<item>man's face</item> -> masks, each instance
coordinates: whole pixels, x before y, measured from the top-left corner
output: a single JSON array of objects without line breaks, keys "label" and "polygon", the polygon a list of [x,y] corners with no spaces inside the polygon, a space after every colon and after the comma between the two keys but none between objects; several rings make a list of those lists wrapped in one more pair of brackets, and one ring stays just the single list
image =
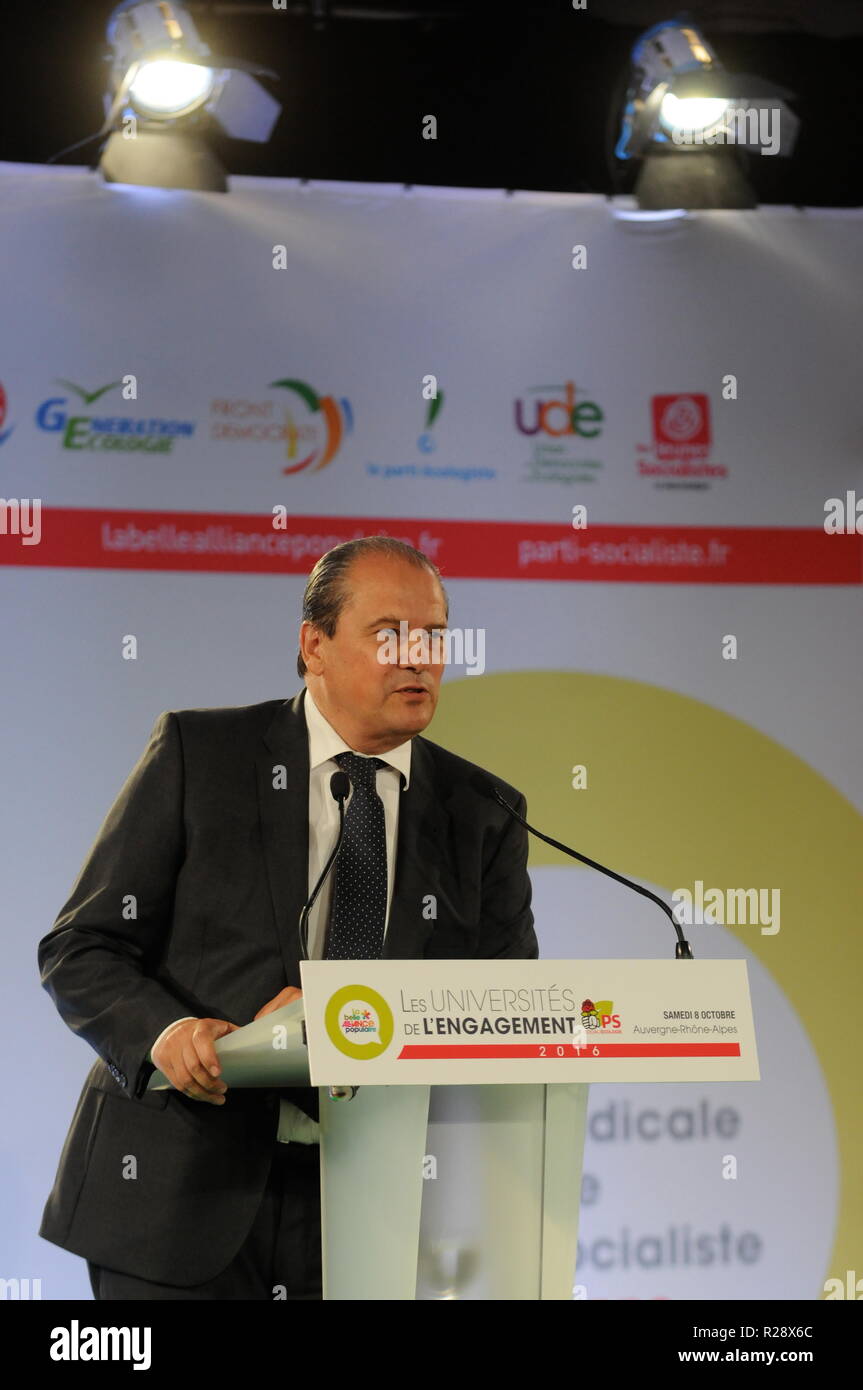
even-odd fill
[{"label": "man's face", "polygon": [[[329,638],[304,621],[300,633],[301,648],[307,666],[306,681],[319,710],[353,749],[369,754],[385,752],[425,729],[434,715],[443,671],[443,643],[432,642],[432,633],[446,628],[446,609],[438,581],[432,572],[392,556],[364,555],[353,561],[345,580],[348,597],[338,619],[334,636]],[[382,661],[379,654],[386,652],[385,635],[396,660]],[[406,631],[407,641],[398,642]]]}]

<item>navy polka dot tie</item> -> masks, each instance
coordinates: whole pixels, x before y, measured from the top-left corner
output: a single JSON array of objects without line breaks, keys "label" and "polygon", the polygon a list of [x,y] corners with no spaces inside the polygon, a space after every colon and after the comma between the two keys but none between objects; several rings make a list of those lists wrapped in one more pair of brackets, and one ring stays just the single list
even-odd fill
[{"label": "navy polka dot tie", "polygon": [[345,814],[344,835],[335,868],[335,877],[324,959],[379,959],[382,953],[387,901],[387,861],[384,805],[376,790],[376,770],[387,765],[381,759],[344,752],[334,758],[350,779],[353,791]]}]

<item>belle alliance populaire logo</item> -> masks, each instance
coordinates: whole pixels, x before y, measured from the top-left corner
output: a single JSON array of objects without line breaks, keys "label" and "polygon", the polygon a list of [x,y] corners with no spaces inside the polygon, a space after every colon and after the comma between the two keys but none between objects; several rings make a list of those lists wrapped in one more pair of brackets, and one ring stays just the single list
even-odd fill
[{"label": "belle alliance populaire logo", "polygon": [[393,1014],[387,1002],[377,991],[362,985],[349,985],[338,990],[330,997],[325,1012],[325,1026],[328,1037],[335,1047],[346,1056],[358,1060],[370,1060],[381,1055],[392,1041],[394,1030]]}]

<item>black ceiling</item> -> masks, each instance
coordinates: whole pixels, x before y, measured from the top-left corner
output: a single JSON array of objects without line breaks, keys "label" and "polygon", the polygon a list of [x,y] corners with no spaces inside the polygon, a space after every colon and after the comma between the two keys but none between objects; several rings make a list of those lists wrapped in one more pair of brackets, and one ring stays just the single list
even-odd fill
[{"label": "black ceiling", "polygon": [[[523,4],[445,0],[367,0],[363,4],[289,3],[283,12],[266,2],[189,4],[204,41],[216,52],[258,61],[280,73],[271,89],[284,108],[270,144],[259,146],[219,139],[216,147],[230,173],[257,175],[608,193],[630,187],[626,179],[614,186],[608,152],[612,100],[627,72],[630,46],[645,26],[680,12],[658,0],[588,0],[585,10],[573,10],[572,0],[526,0]],[[802,122],[793,158],[750,156],[748,174],[761,203],[858,207],[863,179],[859,76],[863,54],[863,4],[857,0],[719,0],[689,8],[728,69],[770,78],[797,93],[793,106]],[[99,129],[103,115],[105,21],[113,6],[96,0],[44,0],[4,14],[5,77],[0,98],[0,160],[37,163]],[[421,120],[429,112],[438,118],[438,140],[421,139]],[[99,152],[95,141],[62,161],[83,165]]]}]

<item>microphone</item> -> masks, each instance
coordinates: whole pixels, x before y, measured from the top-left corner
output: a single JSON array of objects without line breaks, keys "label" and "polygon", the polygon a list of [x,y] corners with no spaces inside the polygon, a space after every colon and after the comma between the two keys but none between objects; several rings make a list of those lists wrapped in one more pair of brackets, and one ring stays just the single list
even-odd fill
[{"label": "microphone", "polygon": [[[345,813],[344,804],[351,790],[350,779],[344,771],[340,770],[331,776],[329,786],[331,794],[338,804],[339,812],[339,829],[335,844],[314,888],[303,908],[298,923],[298,932],[300,959],[308,959],[308,921],[311,910],[330,872],[339,852],[343,838]],[[330,1099],[353,1099],[359,1087],[329,1087]],[[303,1040],[307,1041],[304,1021],[303,1026]]]},{"label": "microphone", "polygon": [[498,803],[530,832],[545,842],[630,888],[656,903],[670,919],[678,938],[674,958],[689,960],[694,959],[690,945],[683,935],[681,928],[668,904],[650,890],[607,867],[535,829],[507,802],[496,785],[487,783]]},{"label": "microphone", "polygon": [[308,959],[308,921],[311,910],[324,884],[341,847],[344,829],[344,803],[350,793],[351,785],[348,775],[341,770],[331,775],[329,787],[331,794],[338,803],[339,811],[339,830],[334,847],[315,886],[300,915],[298,926],[298,934],[300,959]]}]

